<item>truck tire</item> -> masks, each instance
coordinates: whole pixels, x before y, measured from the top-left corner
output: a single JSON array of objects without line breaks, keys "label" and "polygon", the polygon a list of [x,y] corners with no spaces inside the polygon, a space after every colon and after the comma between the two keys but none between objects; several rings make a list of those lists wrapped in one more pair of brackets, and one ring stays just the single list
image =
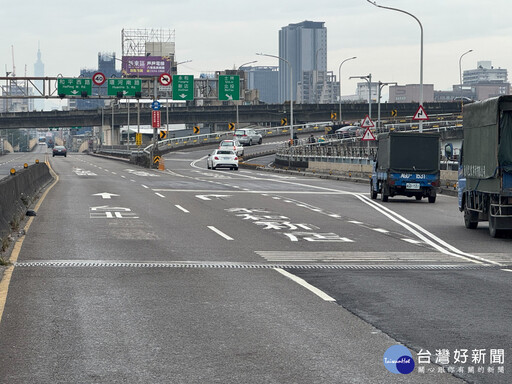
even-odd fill
[{"label": "truck tire", "polygon": [[489,216],[489,221],[488,219],[489,225],[489,235],[494,238],[500,237],[501,233],[501,231],[496,228],[496,222],[497,218],[490,215]]},{"label": "truck tire", "polygon": [[474,211],[468,209],[468,208],[465,202],[464,205],[464,219],[465,227],[469,229],[476,229],[478,225],[478,212]]},{"label": "truck tire", "polygon": [[370,195],[371,199],[375,200],[376,199],[377,199],[378,192],[374,190],[373,181],[371,181],[370,184]]},{"label": "truck tire", "polygon": [[389,197],[389,193],[387,185],[385,182],[383,182],[381,188],[381,201],[383,202],[387,202]]},{"label": "truck tire", "polygon": [[431,203],[435,203],[436,199],[436,195],[435,194],[433,195],[428,196],[428,202]]}]

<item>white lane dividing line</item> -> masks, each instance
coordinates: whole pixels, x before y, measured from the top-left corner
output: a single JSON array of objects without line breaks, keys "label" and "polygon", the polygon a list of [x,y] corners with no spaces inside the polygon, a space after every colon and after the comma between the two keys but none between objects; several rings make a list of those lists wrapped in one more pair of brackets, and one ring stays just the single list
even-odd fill
[{"label": "white lane dividing line", "polygon": [[512,269],[501,269],[504,271],[512,272]]},{"label": "white lane dividing line", "polygon": [[319,289],[310,284],[303,279],[288,272],[280,268],[274,268],[274,270],[280,273],[286,277],[297,283],[303,287],[307,289],[324,300],[327,301],[331,302],[335,302],[336,300]]},{"label": "white lane dividing line", "polygon": [[190,213],[188,210],[179,205],[176,205],[174,206],[185,213]]},{"label": "white lane dividing line", "polygon": [[219,235],[227,240],[234,240],[234,239],[224,233],[215,227],[213,226],[208,226],[208,228]]},{"label": "white lane dividing line", "polygon": [[165,196],[157,192],[155,194],[160,197],[165,198]]},{"label": "white lane dividing line", "polygon": [[147,189],[149,189],[149,187],[145,185],[141,184],[141,186]]}]

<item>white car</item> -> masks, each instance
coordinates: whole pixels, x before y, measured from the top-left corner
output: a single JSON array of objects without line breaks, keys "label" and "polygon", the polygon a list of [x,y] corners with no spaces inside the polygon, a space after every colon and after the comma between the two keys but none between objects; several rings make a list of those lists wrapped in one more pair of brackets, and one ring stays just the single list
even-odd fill
[{"label": "white car", "polygon": [[244,145],[246,144],[250,146],[254,144],[261,144],[262,142],[262,135],[253,129],[239,129],[234,132],[234,137],[239,140],[240,143]]},{"label": "white car", "polygon": [[238,170],[239,161],[238,163],[238,157],[233,150],[229,149],[217,149],[208,155],[207,160],[207,168],[215,170],[217,168],[229,168],[232,170]]},{"label": "white car", "polygon": [[219,146],[219,149],[228,150],[233,150],[237,156],[243,156],[244,152],[244,148],[243,147],[238,140],[222,140]]}]

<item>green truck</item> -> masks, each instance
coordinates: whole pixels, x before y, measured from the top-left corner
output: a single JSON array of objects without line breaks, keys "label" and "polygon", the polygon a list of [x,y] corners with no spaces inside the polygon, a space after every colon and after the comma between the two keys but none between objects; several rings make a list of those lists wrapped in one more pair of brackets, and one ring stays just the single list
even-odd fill
[{"label": "green truck", "polygon": [[463,144],[459,158],[458,191],[459,210],[464,213],[464,221],[466,228],[475,229],[480,221],[489,221],[489,234],[493,237],[497,237],[507,231],[512,231],[512,96],[501,96],[469,104],[464,107],[463,128]]}]

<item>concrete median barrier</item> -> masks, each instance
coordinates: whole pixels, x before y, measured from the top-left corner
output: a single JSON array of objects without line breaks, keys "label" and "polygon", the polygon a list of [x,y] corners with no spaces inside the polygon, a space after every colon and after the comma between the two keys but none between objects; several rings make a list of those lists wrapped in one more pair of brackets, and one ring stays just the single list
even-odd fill
[{"label": "concrete median barrier", "polygon": [[32,202],[39,192],[52,178],[48,166],[43,162],[38,164],[34,164],[23,170],[17,171],[15,175],[11,175],[1,180],[0,181],[0,237],[3,238],[9,234],[21,221],[27,210],[27,208]]}]

